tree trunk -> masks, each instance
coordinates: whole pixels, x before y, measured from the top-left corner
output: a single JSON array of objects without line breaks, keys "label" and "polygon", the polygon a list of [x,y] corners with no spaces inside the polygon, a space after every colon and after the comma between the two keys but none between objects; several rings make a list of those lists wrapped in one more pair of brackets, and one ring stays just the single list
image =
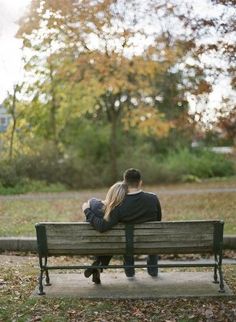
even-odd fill
[{"label": "tree trunk", "polygon": [[13,154],[14,138],[16,126],[16,119],[17,118],[13,117],[13,124],[10,138],[10,142],[9,155],[9,159],[11,163],[13,156]]},{"label": "tree trunk", "polygon": [[57,109],[56,94],[54,86],[55,86],[54,82],[53,71],[53,65],[50,63],[49,67],[50,71],[50,76],[51,86],[50,90],[51,96],[51,104],[49,120],[49,127],[50,125],[49,131],[52,141],[57,148],[58,141],[57,138],[57,130],[56,117]]},{"label": "tree trunk", "polygon": [[13,96],[12,100],[11,113],[13,120],[13,124],[10,137],[9,157],[9,160],[11,163],[13,156],[14,138],[15,134],[16,126],[16,93],[18,89],[16,85],[14,88]]},{"label": "tree trunk", "polygon": [[57,146],[57,142],[56,125],[56,108],[54,99],[52,99],[52,105],[50,111],[50,120],[49,125],[50,123],[50,128],[49,130],[51,135],[52,141],[53,142],[55,146]]},{"label": "tree trunk", "polygon": [[118,114],[115,112],[117,111],[112,111],[110,115],[111,117],[111,123],[110,142],[110,152],[111,170],[111,176],[113,183],[118,180],[118,176],[117,159],[117,132],[118,118]]}]

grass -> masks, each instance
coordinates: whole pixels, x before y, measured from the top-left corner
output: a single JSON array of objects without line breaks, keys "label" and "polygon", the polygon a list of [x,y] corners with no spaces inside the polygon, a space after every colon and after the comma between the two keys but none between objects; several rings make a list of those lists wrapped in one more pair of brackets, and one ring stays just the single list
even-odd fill
[{"label": "grass", "polygon": [[1,228],[0,229],[0,236],[34,236],[35,232],[34,230],[34,226],[36,222],[45,221],[77,221],[82,219],[81,207],[80,206],[81,203],[76,200],[72,200],[68,199],[62,200],[31,200],[27,201],[23,200],[10,200],[1,202],[0,211]]},{"label": "grass", "polygon": [[166,220],[194,220],[215,219],[219,219],[224,220],[225,224],[225,230],[224,230],[226,234],[236,234],[235,213],[236,209],[235,200],[236,193],[210,193],[203,195],[190,195],[168,196],[162,196],[163,218]]},{"label": "grass", "polygon": [[12,195],[23,194],[31,192],[61,192],[66,190],[66,187],[62,184],[59,183],[49,184],[43,181],[32,180],[30,181],[24,181],[21,183],[16,184],[14,187],[3,187],[0,182],[0,195]]},{"label": "grass", "polygon": [[[64,192],[53,194],[34,194],[28,195],[26,200],[15,197],[0,198],[0,236],[35,236],[34,226],[36,222],[45,221],[84,221],[84,216],[81,209],[82,203],[93,196],[100,198],[104,198],[107,189],[100,189],[96,190],[86,190],[78,192]],[[236,192],[187,194],[187,190],[194,189],[201,191],[202,189],[217,188],[229,188],[236,187],[236,177],[229,180],[209,180],[205,182],[197,183],[188,183],[184,184],[146,187],[145,190],[156,192],[159,196],[163,211],[163,220],[182,220],[221,219],[225,221],[225,234],[236,234],[236,226],[235,221],[236,205],[235,201],[236,197]],[[173,190],[177,191],[177,194],[169,194]],[[186,193],[178,194],[183,188]]]},{"label": "grass", "polygon": [[[190,322],[207,321],[228,322],[236,320],[236,300],[235,296],[224,298],[187,298],[144,300],[83,300],[75,298],[49,298],[45,297],[35,298],[30,297],[37,284],[38,262],[36,257],[17,257],[0,255],[0,322],[23,322],[27,321],[56,322],[78,321],[85,322],[114,322],[118,321],[137,322],[153,321]],[[22,200],[12,197],[0,199],[0,236],[15,236],[19,235],[34,236],[34,223],[40,221],[75,221],[84,219],[81,208],[83,202],[93,196],[104,198],[106,188],[94,191],[83,191],[76,193],[43,194],[29,195],[27,200]],[[235,234],[235,212],[236,208],[235,201],[235,192],[198,194],[167,194],[172,190],[200,189],[219,187],[236,187],[236,178],[229,181],[225,180],[210,181],[198,183],[148,187],[146,190],[158,192],[162,204],[164,220],[201,219],[219,218],[225,220],[226,226],[225,232]],[[236,295],[236,265],[224,265],[225,280]],[[67,258],[57,259],[52,260],[59,261],[67,261]]]},{"label": "grass", "polygon": [[[8,260],[3,256],[5,260],[1,262],[0,267],[1,271],[0,286],[1,297],[0,298],[0,321],[8,322],[15,321],[19,322],[32,321],[37,321],[48,322],[52,321],[59,322],[73,321],[90,322],[127,321],[131,322],[156,321],[194,322],[201,321],[235,321],[236,315],[235,309],[236,301],[235,296],[224,298],[187,298],[144,300],[89,300],[73,298],[51,298],[43,297],[31,298],[30,296],[36,287],[38,270],[35,266],[38,260],[34,257],[27,257],[15,260],[14,256]],[[224,268],[227,283],[232,290],[236,291],[236,265],[226,266]]]}]

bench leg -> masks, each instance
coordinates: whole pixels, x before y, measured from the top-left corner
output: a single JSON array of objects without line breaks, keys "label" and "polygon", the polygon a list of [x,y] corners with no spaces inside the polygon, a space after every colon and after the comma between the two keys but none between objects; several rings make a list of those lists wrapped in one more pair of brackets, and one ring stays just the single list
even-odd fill
[{"label": "bench leg", "polygon": [[216,263],[214,267],[214,279],[213,283],[217,283],[218,284],[219,283],[218,278],[217,272],[218,264],[217,266],[218,259],[217,261],[217,257],[215,254],[215,263]]},{"label": "bench leg", "polygon": [[48,270],[45,270],[46,280],[45,278],[46,283],[43,285],[47,286],[51,286],[49,275]]},{"label": "bench leg", "polygon": [[214,271],[214,279],[213,283],[218,284],[219,283],[218,278],[217,271],[217,267],[215,264]]},{"label": "bench leg", "polygon": [[218,268],[220,281],[220,285],[219,285],[220,287],[219,292],[221,293],[225,293],[223,278],[222,265],[222,251],[219,255]]},{"label": "bench leg", "polygon": [[38,279],[39,285],[38,295],[45,295],[45,292],[43,290],[43,281],[42,283],[43,279],[43,274],[44,270],[41,269],[40,274]]},{"label": "bench leg", "polygon": [[[48,270],[49,269],[45,269],[46,280],[44,281],[46,281],[45,286],[51,286],[49,275]],[[45,257],[44,266],[45,267],[47,267],[47,257]]]},{"label": "bench leg", "polygon": [[221,293],[225,293],[224,285],[223,278],[222,268],[220,264],[219,267],[219,271],[220,283],[220,287],[219,292]]}]

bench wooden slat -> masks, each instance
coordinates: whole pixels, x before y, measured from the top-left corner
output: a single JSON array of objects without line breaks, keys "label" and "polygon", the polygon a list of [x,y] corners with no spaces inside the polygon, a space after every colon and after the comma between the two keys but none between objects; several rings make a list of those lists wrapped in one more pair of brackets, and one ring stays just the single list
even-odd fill
[{"label": "bench wooden slat", "polygon": [[[118,248],[122,245],[126,245],[125,241],[123,242],[116,242],[110,243],[106,242],[102,243],[94,241],[93,242],[89,241],[82,241],[62,239],[61,242],[58,240],[54,242],[52,241],[48,242],[48,249],[52,248],[53,247],[57,248],[70,247],[74,248],[77,247],[78,249],[83,248],[89,248],[91,247],[95,249],[103,248],[105,247]],[[147,247],[153,246],[154,247],[159,247],[163,245],[166,245],[174,248],[179,245],[181,244],[185,245],[187,240],[181,239],[174,241],[175,245],[171,244],[170,240],[156,241],[142,241],[136,242],[134,241],[133,245],[137,248],[141,248],[143,244],[148,246]],[[196,247],[203,244],[212,246],[213,242],[212,240],[190,240],[186,243],[189,245],[195,245]]]},{"label": "bench wooden slat", "polygon": [[[138,225],[134,227],[134,236],[153,235],[163,235],[168,236],[183,234],[191,235],[206,234],[212,235],[214,228],[213,224],[205,226],[203,225],[197,225],[197,227],[193,226],[179,225],[178,226],[172,225],[163,226],[165,225],[159,225],[159,228],[142,228],[138,226]],[[82,227],[70,225],[50,226],[45,225],[48,237],[59,236],[75,236],[73,237],[82,236],[96,237],[105,236],[110,236],[108,237],[117,236],[125,236],[124,224],[119,230],[112,230],[102,233],[102,234],[94,229],[89,228],[87,231],[83,225],[83,230],[79,229]]]},{"label": "bench wooden slat", "polygon": [[[154,248],[156,249],[148,248],[141,248],[137,250],[135,250],[135,254],[137,255],[141,255],[146,254],[146,255],[153,254],[197,254],[201,253],[203,254],[208,253],[212,251],[212,247],[204,247],[206,246],[198,247],[187,247],[182,246],[184,247],[177,247],[173,250],[174,249],[170,247],[164,248]],[[111,249],[102,249],[96,250],[96,254],[93,249],[89,249],[85,248],[87,249],[81,249],[79,253],[79,254],[77,249],[51,249],[48,253],[49,256],[56,256],[60,255],[67,256],[74,255],[125,255],[125,250],[122,251],[118,249]]]},{"label": "bench wooden slat", "polygon": [[[193,221],[195,222],[152,222],[135,225],[134,230],[135,235],[144,235],[159,234],[167,234],[171,235],[172,233],[181,232],[185,233],[190,230],[194,234],[207,232],[212,234],[214,227],[214,221],[210,222],[199,221],[199,222]],[[61,230],[63,235],[76,235],[97,236],[101,235],[92,226],[87,223],[43,223],[45,226],[47,231],[47,235],[59,235]],[[112,230],[103,233],[103,235],[112,236],[124,236],[124,224],[120,224],[112,228]]]},{"label": "bench wooden slat", "polygon": [[[219,223],[221,221],[219,220],[179,220],[177,221],[160,221],[162,222],[156,221],[151,221],[138,224],[135,225],[135,228],[146,228],[150,227],[159,226],[157,227],[168,225],[166,226],[173,225],[195,225],[193,226],[200,225],[204,225],[209,224],[211,225],[215,223]],[[94,230],[94,228],[87,222],[77,222],[79,221],[73,222],[61,222],[57,221],[59,222],[41,222],[35,225],[61,226],[78,226],[81,228]],[[116,229],[120,229],[123,228],[125,223],[120,223],[111,228],[113,229],[112,230]]]},{"label": "bench wooden slat", "polygon": [[[199,242],[197,245],[195,242],[186,244],[186,242],[184,241],[175,244],[175,247],[168,242],[156,243],[134,243],[134,248],[133,250],[134,254],[165,254],[188,253],[207,253],[212,251],[212,242],[205,241]],[[83,254],[92,255],[100,255],[115,254],[126,255],[126,247],[125,243],[119,243],[110,245],[104,244],[99,244],[99,248],[97,243],[87,243],[79,245],[76,242],[74,245],[65,243],[63,244],[58,244],[48,245],[48,251],[50,255],[65,254],[72,255],[85,255]]]},{"label": "bench wooden slat", "polygon": [[[115,244],[121,242],[125,243],[126,240],[124,236],[119,237],[115,236],[109,237],[105,236],[101,236],[92,238],[89,236],[78,236],[77,238],[73,237],[67,237],[62,235],[52,238],[53,237],[48,238],[48,245],[53,244],[65,245],[65,243],[70,244],[75,244],[73,243],[80,244],[91,243],[95,244],[97,243],[101,244],[105,244],[109,243],[110,245]],[[162,242],[175,242],[182,241],[186,242],[186,240],[196,242],[200,239],[202,241],[207,241],[210,243],[214,242],[212,236],[208,235],[195,236],[185,235],[178,235],[169,237],[162,235],[164,236],[153,235],[149,236],[145,235],[143,236],[134,236],[134,243],[139,243],[148,242],[146,243],[155,242],[157,243]]]},{"label": "bench wooden slat", "polygon": [[[113,233],[109,232],[105,232],[101,234],[101,233],[93,231],[82,231],[84,232],[73,230],[67,230],[63,232],[63,230],[58,230],[58,231],[47,229],[47,236],[50,236],[50,238],[64,236],[86,237],[92,238],[96,238],[107,237],[111,238],[115,236],[119,237],[125,236],[124,228],[123,230],[115,231],[112,230]],[[163,229],[158,231],[154,229],[146,230],[148,229],[143,230],[139,229],[140,230],[134,230],[134,235],[137,236],[167,236],[168,233],[170,235],[168,236],[177,235],[202,235],[200,236],[207,235],[212,236],[213,232],[213,227],[211,227],[211,229],[204,230],[204,232],[202,229],[187,231],[189,230],[179,230],[177,231],[173,229]]]},{"label": "bench wooden slat", "polygon": [[[213,251],[214,245],[214,228],[216,221],[192,221],[182,222],[149,222],[135,225],[134,228],[133,248],[134,254],[151,254],[167,252],[172,253],[184,252],[188,251],[193,253],[205,251]],[[90,255],[91,249],[93,255],[110,253],[117,254],[124,254],[127,250],[126,246],[125,225],[121,224],[116,226],[109,231],[102,233],[97,231],[87,223],[41,223],[40,225],[45,227],[47,250],[49,254],[56,254],[61,252],[71,254],[71,253],[79,255],[86,254]],[[186,243],[188,247],[186,249]]]}]

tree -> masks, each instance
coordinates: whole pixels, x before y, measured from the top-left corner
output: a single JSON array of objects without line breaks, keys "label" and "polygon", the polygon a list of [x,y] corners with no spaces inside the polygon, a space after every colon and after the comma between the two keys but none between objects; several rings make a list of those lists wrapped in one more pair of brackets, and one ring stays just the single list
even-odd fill
[{"label": "tree", "polygon": [[[38,53],[32,57],[28,66],[33,71],[39,73],[44,82],[38,80],[37,91],[39,88],[44,97],[47,92],[44,88],[47,78],[50,88],[46,97],[50,112],[50,121],[48,126],[55,140],[56,134],[56,112],[58,108],[57,90],[55,80],[58,76],[62,81],[61,89],[68,88],[72,89],[72,97],[76,97],[74,89],[78,90],[78,84],[85,88],[98,88],[94,92],[95,103],[86,108],[81,112],[94,111],[106,114],[111,127],[110,143],[111,167],[114,181],[117,177],[117,167],[116,163],[117,151],[117,131],[122,112],[131,104],[135,108],[134,100],[144,105],[149,85],[148,78],[152,67],[160,66],[159,62],[144,60],[140,55],[134,58],[134,31],[128,22],[128,13],[114,1],[91,2],[91,1],[74,2],[74,7],[69,3],[65,2],[62,11],[59,4],[49,1],[35,1],[31,7],[30,17],[23,19],[18,35],[23,37],[25,45]],[[43,72],[39,72],[39,61],[43,53],[50,52],[50,55],[41,66]],[[53,72],[52,56],[60,58],[60,65]],[[42,37],[41,24],[48,27],[46,34]],[[94,46],[91,39],[97,39],[98,45]],[[51,53],[52,43],[57,50]],[[128,50],[131,50],[131,58],[127,57]],[[69,17],[69,24],[65,18]],[[140,63],[144,70],[139,67]],[[141,31],[140,35],[145,36]],[[64,96],[68,93],[64,92]]]},{"label": "tree", "polygon": [[[211,85],[215,85],[223,78],[228,78],[230,81],[231,89],[235,89],[236,49],[235,35],[236,27],[236,14],[235,1],[216,0],[212,0],[204,4],[208,9],[208,14],[204,12],[196,14],[193,2],[188,5],[188,15],[183,17],[185,28],[190,31],[190,38],[196,39],[192,57],[201,64],[204,64],[205,74]],[[224,96],[226,97],[227,93],[225,91]],[[231,101],[230,93],[228,97]]]},{"label": "tree", "polygon": [[17,93],[18,95],[21,91],[23,86],[23,84],[17,84],[13,86],[13,92],[12,94],[8,93],[8,97],[7,98],[4,102],[4,106],[6,107],[8,111],[11,116],[12,120],[12,125],[10,131],[10,136],[9,155],[9,161],[11,162],[13,158],[14,143],[15,139],[15,135],[17,128],[17,122],[20,117],[21,113],[22,112],[17,109],[19,102],[17,98]]},{"label": "tree", "polygon": [[[193,32],[194,28],[188,16],[188,4],[180,10],[176,4],[163,1],[158,2],[150,0],[144,4],[134,0],[128,2],[123,0],[97,0],[67,1],[37,0],[32,2],[30,10],[26,16],[21,20],[18,34],[23,40],[25,48],[29,48],[31,52],[26,68],[36,77],[37,81],[32,88],[32,92],[37,105],[44,110],[48,120],[45,124],[46,137],[52,138],[56,145],[60,132],[60,128],[66,127],[66,121],[78,116],[89,114],[106,117],[110,125],[110,148],[111,170],[113,180],[117,179],[117,132],[122,120],[127,126],[136,127],[145,134],[165,135],[173,125],[174,114],[170,110],[178,109],[178,103],[187,103],[186,92],[199,95],[211,92],[211,85],[205,80],[204,68],[198,61],[196,40]],[[183,70],[181,78],[181,89],[173,86],[175,77],[169,82],[171,75],[178,74],[179,69]],[[195,56],[194,66],[186,63],[186,56]],[[172,86],[175,92],[172,96],[172,103],[167,98]],[[160,95],[165,98],[162,104],[155,99]],[[165,86],[164,80],[168,80],[170,87]],[[191,27],[191,32],[186,35],[186,29]],[[172,29],[178,22],[180,28]],[[134,117],[135,122],[130,122],[130,117]]]},{"label": "tree", "polygon": [[229,139],[236,147],[236,106],[235,106],[229,111],[228,111],[219,117],[217,124],[217,127],[220,128],[223,133],[227,139]]}]

